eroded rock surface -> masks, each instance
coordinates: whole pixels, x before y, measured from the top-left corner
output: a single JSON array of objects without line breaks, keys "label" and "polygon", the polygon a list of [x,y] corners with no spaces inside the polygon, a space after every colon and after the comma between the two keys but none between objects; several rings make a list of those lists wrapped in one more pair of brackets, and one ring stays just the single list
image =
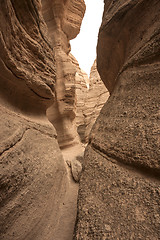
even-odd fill
[{"label": "eroded rock surface", "polygon": [[73,64],[76,68],[76,120],[75,118],[76,122],[77,131],[80,137],[80,139],[83,144],[87,144],[88,142],[90,131],[98,116],[100,111],[107,100],[109,96],[109,92],[105,87],[104,89],[104,84],[101,79],[98,73],[96,63],[96,59],[94,62],[90,72],[90,76],[88,78],[88,75],[80,68],[78,63],[76,59],[72,56],[71,57]]},{"label": "eroded rock surface", "polygon": [[73,38],[78,34],[80,30],[80,26],[84,15],[85,9],[85,5],[83,0],[73,1],[74,0],[64,1],[55,1],[43,0],[42,3],[42,11],[49,30],[50,38],[55,51],[56,67],[57,74],[56,89],[56,99],[54,103],[47,111],[47,115],[50,121],[52,122],[56,129],[58,134],[58,141],[61,148],[64,148],[79,143],[79,139],[77,134],[75,122],[76,101],[76,90],[75,79],[76,69],[73,64],[69,54],[70,48],[69,40]]},{"label": "eroded rock surface", "polygon": [[89,86],[89,80],[88,76],[80,67],[77,60],[76,59],[73,55],[70,55],[72,62],[75,67],[76,71],[75,79],[76,95],[76,115],[75,122],[76,128],[80,138],[80,141],[84,143],[85,139],[86,126],[85,121],[86,123],[86,117],[84,113],[85,109],[85,105],[87,100],[87,94]]},{"label": "eroded rock surface", "polygon": [[17,239],[50,239],[54,236],[54,232],[60,213],[60,209],[64,199],[67,186],[67,182],[66,169],[64,163],[56,138],[56,133],[52,126],[46,123],[39,123],[31,118],[27,120],[22,114],[18,114],[0,106],[1,114],[0,128],[1,142],[1,155],[0,162],[1,166],[0,175],[0,190],[1,194],[0,203],[0,239],[8,240]]},{"label": "eroded rock surface", "polygon": [[82,170],[82,164],[76,159],[71,159],[73,160],[68,160],[66,161],[68,165],[71,169],[72,176],[75,182],[79,182]]},{"label": "eroded rock surface", "polygon": [[[70,64],[67,58],[67,52],[69,52],[69,39],[75,36],[79,31],[80,25],[84,12],[85,6],[83,1],[55,1],[21,0],[8,1],[0,1],[0,110],[1,114],[0,125],[0,134],[1,138],[0,151],[0,239],[9,240],[20,240],[24,239],[45,240],[57,239],[57,235],[62,217],[64,216],[64,201],[67,206],[70,197],[66,193],[69,187],[69,181],[67,174],[66,165],[62,156],[57,140],[57,134],[55,129],[46,117],[46,110],[52,105],[62,100],[67,101],[65,97],[68,93],[70,99],[69,103],[60,105],[60,115],[70,118],[69,109],[73,119],[73,105],[71,97],[73,84],[69,84],[71,75],[71,82],[74,70],[69,71],[67,68]],[[74,228],[73,221],[76,211],[70,211],[70,227]],[[68,74],[68,80],[67,88],[63,82],[64,76]],[[72,234],[73,228],[69,233],[63,234],[64,239]],[[45,4],[48,4],[47,11],[45,13]],[[77,18],[72,24],[75,14]],[[77,185],[74,193],[77,193]],[[62,113],[66,111],[66,115]]]},{"label": "eroded rock surface", "polygon": [[111,1],[105,0],[104,14],[102,24],[100,30],[97,51],[98,70],[103,81],[109,90],[111,95],[107,102],[104,106],[95,124],[90,137],[90,142],[85,152],[84,169],[80,182],[80,187],[78,205],[78,213],[75,239],[142,239],[159,239],[160,233],[159,227],[160,219],[160,180],[159,176],[160,172],[160,155],[159,122],[160,118],[159,111],[160,97],[159,93],[160,89],[159,83],[160,75],[160,2],[156,0],[116,1]]},{"label": "eroded rock surface", "polygon": [[88,143],[90,132],[103,106],[108,99],[109,95],[109,94],[108,90],[104,87],[104,84],[101,79],[97,70],[97,65],[96,60],[95,60],[91,69],[89,79],[89,89],[87,92],[84,111],[85,119],[85,142]]}]

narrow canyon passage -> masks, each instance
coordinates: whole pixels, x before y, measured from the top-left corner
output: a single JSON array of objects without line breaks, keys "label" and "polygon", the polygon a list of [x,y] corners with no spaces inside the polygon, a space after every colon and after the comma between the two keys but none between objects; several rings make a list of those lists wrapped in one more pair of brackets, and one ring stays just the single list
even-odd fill
[{"label": "narrow canyon passage", "polygon": [[[77,215],[77,202],[79,186],[79,179],[82,169],[84,151],[89,139],[89,134],[94,123],[102,107],[108,98],[109,97],[109,93],[101,80],[96,67],[96,52],[97,38],[100,21],[98,26],[94,28],[95,34],[94,46],[88,53],[87,57],[89,62],[85,64],[91,67],[89,77],[85,71],[81,69],[78,61],[72,54],[66,55],[63,49],[63,44],[57,47],[56,69],[57,73],[56,94],[56,100],[52,106],[47,111],[47,116],[49,120],[53,125],[57,132],[57,139],[64,159],[68,177],[67,182],[67,188],[64,201],[59,211],[60,215],[60,218],[54,233],[54,240],[67,240],[72,239]],[[77,43],[74,43],[74,48],[84,48],[81,42],[82,38],[88,38],[87,34],[90,26],[89,25],[86,34],[83,29],[85,26],[83,25],[80,30],[80,39]],[[92,7],[93,14],[86,17],[91,17],[91,19],[85,19],[85,25],[87,20],[93,21],[96,8],[96,3],[94,12]],[[77,56],[81,61],[84,61],[86,57],[85,52],[82,51],[81,56]],[[47,6],[43,5],[44,16],[48,14]],[[93,41],[93,37],[93,33],[90,37],[90,41]],[[59,30],[60,40],[62,43],[62,37]],[[99,18],[102,18],[102,8],[101,10]],[[90,57],[90,51],[95,51]],[[85,33],[81,37],[81,31]],[[50,28],[49,22],[47,27]],[[71,53],[72,51],[72,43],[71,45]],[[92,67],[90,65],[92,60]],[[86,42],[86,48],[88,47]],[[87,12],[89,11],[87,7]]]},{"label": "narrow canyon passage", "polygon": [[[70,52],[69,40],[75,38],[79,32],[85,9],[84,0],[74,1],[54,1],[44,0],[40,1],[24,0],[20,2],[9,0],[5,2],[0,2],[1,20],[0,28],[1,32],[0,39],[1,43],[0,68],[1,72],[0,76],[1,122],[1,161],[2,167],[0,172],[1,180],[1,200],[0,239],[11,240],[31,239],[38,240],[72,239],[77,212],[77,202],[79,183],[79,177],[82,167],[84,150],[89,138],[89,133],[96,118],[109,93],[104,89],[100,91],[102,83],[96,69],[96,61],[93,65],[90,79],[79,66],[78,62]],[[95,94],[99,88],[99,95]]]},{"label": "narrow canyon passage", "polygon": [[[0,240],[104,240],[127,239],[140,240],[160,239],[160,161],[159,116],[160,96],[160,0],[106,0],[102,1],[98,0],[20,0],[0,0],[0,160]],[[88,55],[93,42],[97,49],[92,56],[92,61]],[[98,19],[99,25],[97,29],[98,39],[93,37],[91,30],[95,30]],[[87,30],[87,35],[84,43],[80,34]],[[93,20],[85,19],[90,10]],[[103,10],[103,16],[98,17],[99,9]],[[85,58],[84,62],[79,58],[80,54]],[[89,23],[94,26],[87,29]],[[79,41],[77,46],[73,41]]]},{"label": "narrow canyon passage", "polygon": [[[68,161],[74,163],[76,157],[79,153],[79,156],[83,153],[84,149],[83,149],[78,146],[73,146],[63,150],[62,151],[63,157],[65,162],[66,162],[67,173],[68,177],[67,182],[68,183],[66,192],[62,207],[59,209],[60,215],[59,224],[58,222],[57,227],[55,230],[53,237],[54,240],[66,240],[73,239],[73,236],[74,230],[77,214],[77,200],[78,196],[79,184],[78,182],[74,180],[72,173],[71,166],[69,167],[67,163]],[[76,168],[72,170],[76,172]]]}]

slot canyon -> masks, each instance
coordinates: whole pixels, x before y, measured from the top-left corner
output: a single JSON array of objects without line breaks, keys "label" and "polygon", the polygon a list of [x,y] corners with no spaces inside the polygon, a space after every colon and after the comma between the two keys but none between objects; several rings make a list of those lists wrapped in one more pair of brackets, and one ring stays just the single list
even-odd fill
[{"label": "slot canyon", "polygon": [[1,113],[0,126],[0,240],[152,240],[160,240],[160,93],[160,0],[104,0],[104,10],[101,25],[99,29],[96,58],[91,68],[89,76],[82,70],[78,61],[72,53],[70,41],[76,38],[80,31],[86,9],[85,0],[0,0],[0,109]]}]

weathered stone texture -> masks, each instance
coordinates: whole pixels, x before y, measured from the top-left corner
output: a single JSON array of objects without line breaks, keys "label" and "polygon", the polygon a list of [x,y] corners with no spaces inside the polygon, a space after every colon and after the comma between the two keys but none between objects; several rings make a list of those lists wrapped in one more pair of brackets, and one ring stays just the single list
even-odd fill
[{"label": "weathered stone texture", "polygon": [[104,84],[101,79],[97,71],[96,62],[95,60],[94,63],[91,69],[89,78],[88,76],[79,66],[79,65],[76,59],[72,56],[71,57],[73,64],[76,68],[76,100],[76,116],[75,120],[76,120],[77,131],[80,137],[81,142],[85,144],[88,143],[89,135],[92,127],[95,122],[97,117],[98,117],[99,113],[109,96],[109,93],[105,87],[104,89]]},{"label": "weathered stone texture", "polygon": [[[56,78],[55,74],[55,60],[52,48],[47,40],[47,36],[45,34],[45,29],[44,22],[41,15],[38,11],[38,0],[36,5],[34,5],[34,1],[26,0],[20,1],[6,1],[1,1],[0,6],[1,11],[0,18],[0,50],[1,56],[0,61],[1,91],[1,95],[9,101],[7,98],[8,92],[12,95],[19,91],[19,95],[12,100],[17,107],[21,107],[22,101],[24,105],[26,95],[32,101],[34,107],[34,97],[41,103],[41,109],[43,104],[48,105],[53,99],[55,91],[54,87]],[[19,97],[21,93],[23,101]]]},{"label": "weathered stone texture", "polygon": [[58,141],[61,148],[76,144],[79,142],[75,124],[74,123],[76,114],[75,113],[76,109],[75,94],[76,89],[75,86],[75,78],[76,70],[69,55],[70,47],[69,40],[75,37],[79,32],[81,23],[84,15],[85,9],[85,5],[83,0],[73,1],[74,0],[64,1],[53,1],[52,3],[48,0],[42,0],[42,11],[46,22],[48,27],[49,34],[51,41],[53,47],[55,51],[56,67],[57,76],[56,83],[56,100],[52,106],[48,109],[47,113],[48,119],[52,122],[56,129],[58,134]]},{"label": "weathered stone texture", "polygon": [[67,179],[65,166],[56,138],[56,133],[52,126],[45,124],[35,122],[32,118],[28,119],[24,118],[24,116],[11,111],[1,106],[0,109],[1,113],[0,130],[1,141],[0,150],[1,157],[0,158],[0,212],[0,239],[8,240],[35,239],[51,239],[54,234],[54,230],[60,215],[60,211],[67,187]]},{"label": "weathered stone texture", "polygon": [[[79,32],[80,22],[84,13],[85,6],[83,1],[58,1],[23,0],[21,1],[15,0],[7,0],[5,1],[0,1],[0,110],[1,114],[0,125],[0,134],[1,138],[0,149],[0,239],[9,240],[19,240],[26,239],[42,240],[57,239],[57,233],[64,209],[64,202],[69,201],[66,192],[68,188],[69,180],[67,176],[66,166],[58,145],[56,131],[46,116],[46,111],[49,106],[63,99],[66,104],[62,105],[62,110],[59,115],[69,116],[73,111],[72,97],[74,100],[74,90],[72,95],[73,82],[69,87],[69,78],[67,87],[63,82],[64,78],[67,74],[73,76],[75,71],[72,67],[67,57],[69,50],[69,32],[75,35]],[[77,13],[77,19],[71,28],[71,21]],[[48,4],[48,11],[45,16],[44,4]],[[66,3],[65,14],[64,18],[63,7]],[[67,93],[71,99],[67,104]],[[69,215],[74,219],[74,212]],[[70,11],[72,16],[67,17]],[[71,114],[71,118],[74,118],[74,114]],[[58,24],[64,22],[61,26]],[[75,9],[76,13],[72,10]]]},{"label": "weathered stone texture", "polygon": [[98,240],[119,239],[156,239],[158,240],[160,235],[159,229],[160,217],[159,213],[160,209],[159,196],[160,198],[160,189],[159,180],[149,173],[142,173],[135,168],[131,168],[117,163],[114,159],[99,151],[92,146],[89,145],[86,150],[85,156],[84,169],[85,169],[81,176],[78,203],[78,221],[76,235],[75,239],[84,239],[89,240],[94,239]]},{"label": "weathered stone texture", "polygon": [[100,30],[97,51],[98,70],[103,81],[109,90],[111,95],[107,102],[104,106],[92,130],[88,146],[85,153],[84,169],[80,183],[77,224],[76,229],[75,239],[153,239],[159,239],[160,207],[159,193],[160,187],[160,155],[159,122],[160,118],[159,111],[160,97],[159,93],[160,89],[159,83],[160,75],[160,2],[156,0],[116,1],[110,1],[106,0],[102,24]]},{"label": "weathered stone texture", "polygon": [[86,108],[85,106],[87,99],[87,95],[89,83],[89,79],[87,74],[81,69],[78,63],[78,62],[73,55],[70,55],[72,62],[75,67],[76,71],[75,80],[75,90],[76,96],[75,94],[76,102],[76,115],[75,122],[76,128],[80,138],[81,142],[83,142],[85,141],[86,123],[85,125],[86,120],[86,116],[85,116],[84,112]]},{"label": "weathered stone texture", "polygon": [[92,67],[90,72],[89,83],[89,89],[87,92],[84,111],[86,128],[85,135],[85,142],[88,143],[90,132],[103,106],[108,99],[109,95],[109,93],[107,89],[105,88],[104,84],[101,79],[97,70],[97,67],[96,60],[95,60]]}]

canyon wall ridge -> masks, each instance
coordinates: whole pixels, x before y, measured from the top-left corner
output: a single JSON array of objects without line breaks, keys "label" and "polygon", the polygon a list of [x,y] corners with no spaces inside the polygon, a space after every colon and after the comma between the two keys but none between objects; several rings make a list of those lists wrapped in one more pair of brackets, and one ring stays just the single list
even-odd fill
[{"label": "canyon wall ridge", "polygon": [[160,203],[159,199],[160,193],[160,146],[159,129],[160,81],[160,2],[156,0],[114,1],[105,0],[103,19],[99,33],[97,49],[97,65],[100,76],[110,93],[110,97],[103,107],[90,135],[89,144],[86,149],[84,159],[84,169],[81,176],[78,203],[78,212],[76,230],[74,239],[100,239],[159,239],[160,233],[159,229],[160,215]]},{"label": "canyon wall ridge", "polygon": [[[66,119],[69,118],[68,122],[74,118],[74,98],[70,97],[70,93],[75,92],[74,85],[74,78],[75,70],[70,63],[68,55],[70,50],[69,40],[73,38],[78,34],[85,9],[85,5],[83,0],[56,1],[24,0],[20,1],[16,0],[7,0],[5,1],[0,1],[0,109],[1,113],[0,128],[1,143],[0,148],[0,196],[0,239],[9,240],[17,240],[28,239],[41,240],[57,239],[57,234],[62,216],[62,208],[65,202],[66,196],[69,186],[69,180],[66,165],[58,144],[61,140],[55,129],[46,116],[46,110],[51,106],[55,105],[55,110],[62,118],[62,126],[65,126]],[[67,138],[73,140],[74,138],[69,131]],[[66,79],[64,82],[64,75]]]}]

